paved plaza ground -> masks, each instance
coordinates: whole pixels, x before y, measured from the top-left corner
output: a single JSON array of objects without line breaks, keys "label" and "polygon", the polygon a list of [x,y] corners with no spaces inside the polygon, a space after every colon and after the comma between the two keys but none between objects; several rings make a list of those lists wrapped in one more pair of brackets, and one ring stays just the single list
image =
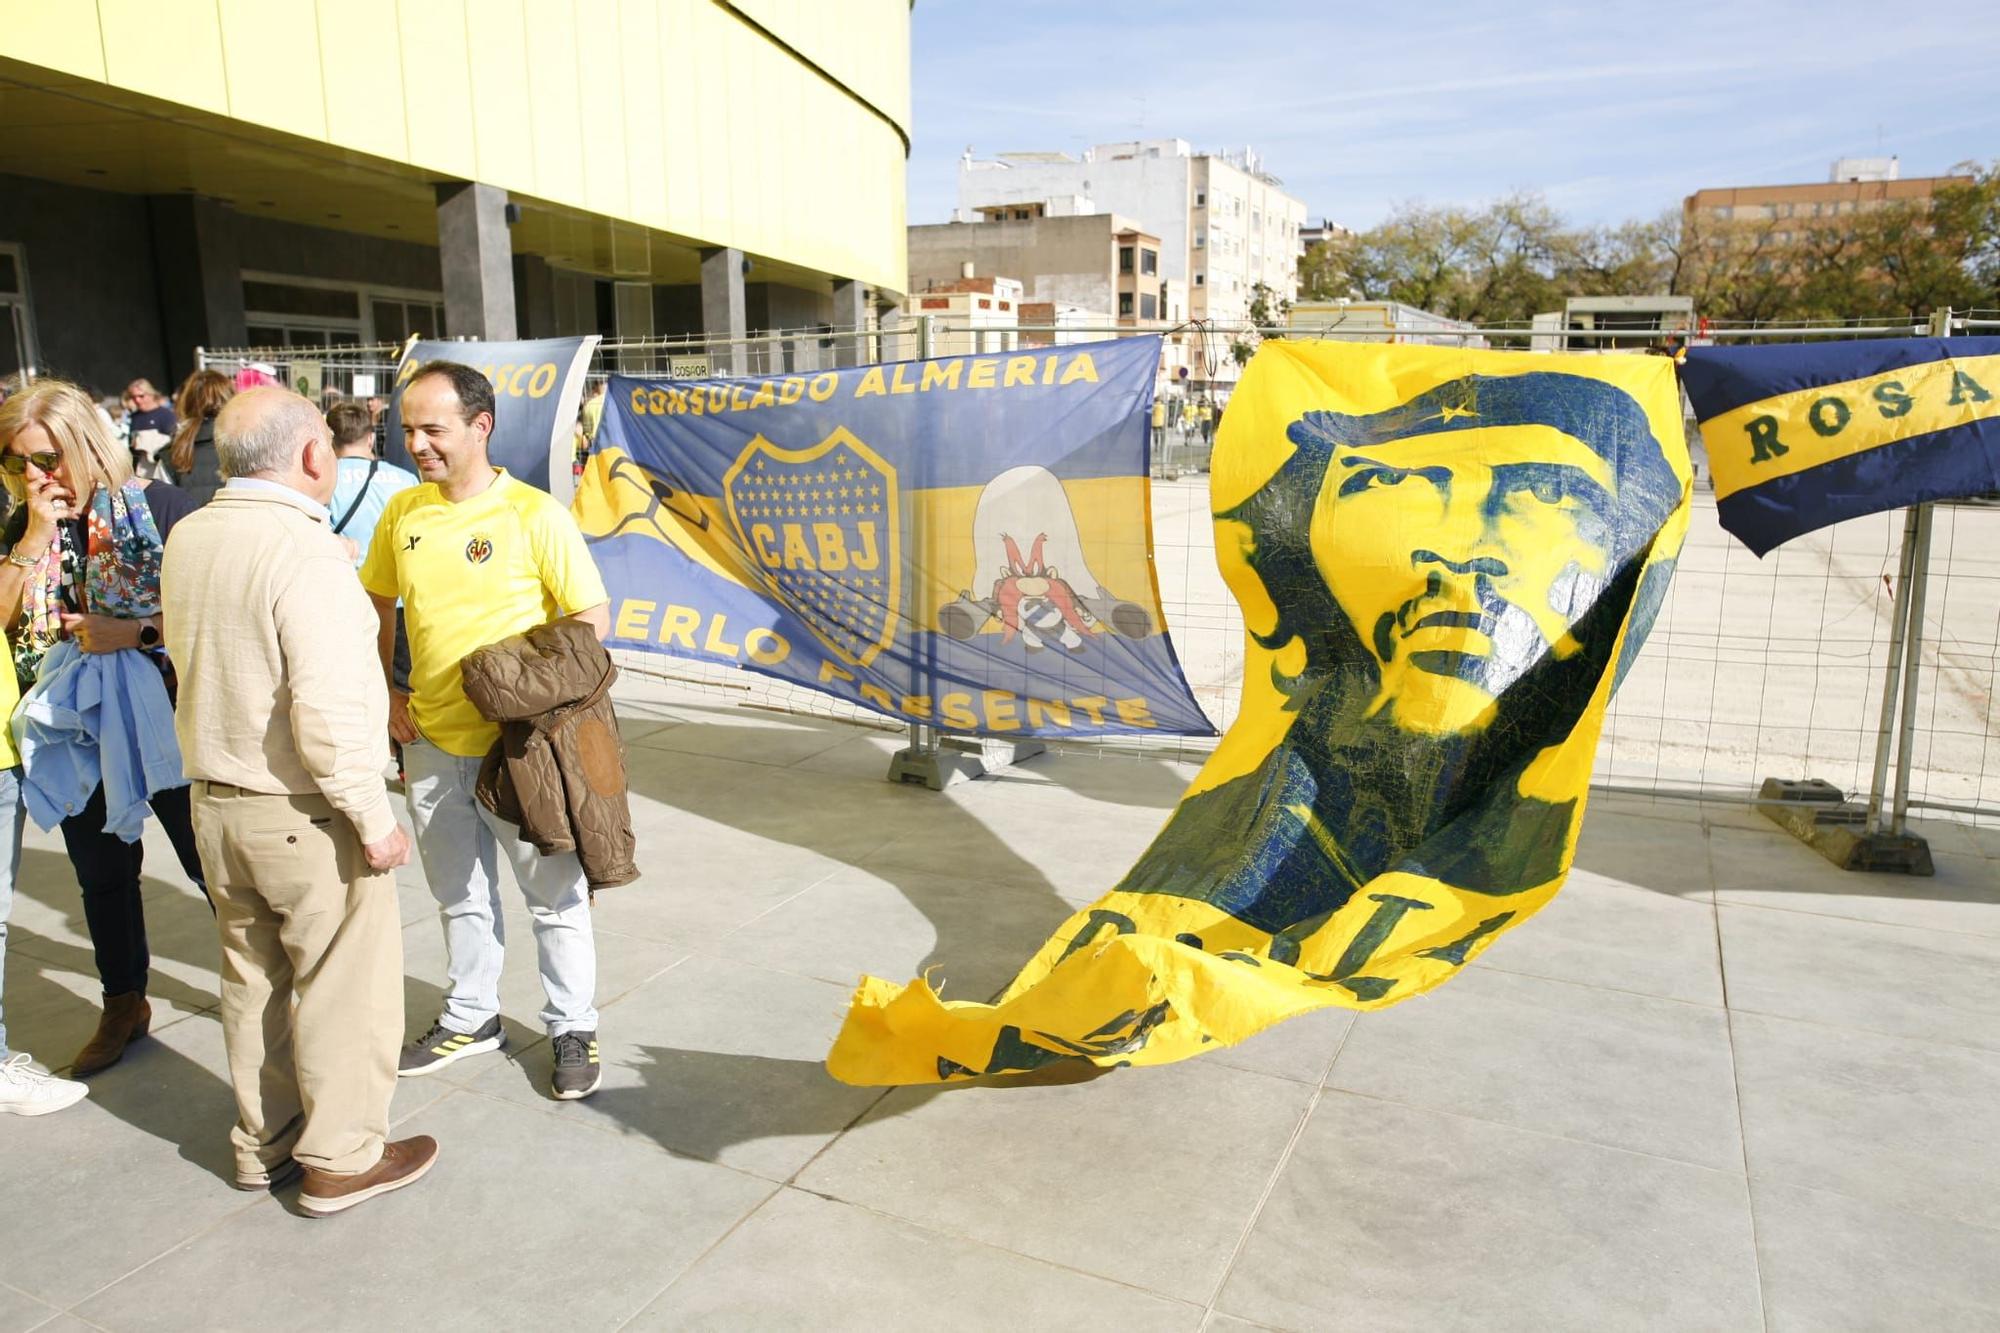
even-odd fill
[{"label": "paved plaza ground", "polygon": [[[951,997],[987,997],[1069,911],[1111,883],[1155,831],[1190,770],[1132,757],[1050,755],[942,795],[881,780],[894,736],[735,708],[638,684],[624,707],[645,879],[599,900],[605,1089],[580,1105],[550,1101],[530,935],[517,907],[503,992],[512,1049],[398,1087],[396,1129],[439,1139],[441,1163],[421,1185],[332,1220],[301,1217],[292,1196],[234,1192],[210,918],[155,833],[149,843],[157,1028],[71,1112],[0,1125],[0,1329],[574,1328],[1975,1328],[2000,1321],[2000,831],[1931,825],[1940,874],[1929,880],[1844,875],[1742,809],[1601,799],[1592,806],[1573,879],[1554,904],[1441,990],[1374,1016],[1318,1015],[1185,1064],[1048,1086],[881,1092],[837,1085],[819,1065],[858,973],[904,978],[936,962]],[[30,831],[5,978],[9,1033],[40,1056],[65,1060],[93,1028],[95,982],[74,879],[55,839]],[[437,1011],[443,945],[420,872],[402,876],[409,1025],[419,1030]]]},{"label": "paved plaza ground", "polygon": [[[812,697],[738,675],[722,690],[661,681],[642,663],[620,686],[644,879],[598,903],[605,1089],[581,1105],[552,1102],[528,923],[514,900],[503,994],[512,1048],[398,1087],[397,1130],[437,1136],[441,1164],[419,1187],[326,1222],[301,1217],[293,1200],[232,1191],[213,926],[155,829],[148,833],[156,1030],[72,1112],[0,1124],[0,1329],[721,1328],[1995,1328],[2000,1319],[2000,829],[1930,821],[1935,879],[1843,875],[1743,806],[1598,796],[1569,886],[1441,991],[1376,1015],[1320,1014],[1194,1061],[1070,1083],[881,1093],[835,1084],[819,1065],[861,972],[903,980],[936,963],[950,998],[990,997],[1066,915],[1115,881],[1166,818],[1200,748],[1054,753],[941,795],[882,781],[901,734],[742,706]],[[1677,587],[1607,726],[1599,777],[1647,786],[1745,789],[1765,773],[1864,786],[1898,530],[1891,515],[1811,536],[1758,563],[1722,534],[1702,493]],[[2000,510],[1941,512],[1915,792],[2000,803],[1992,677],[2000,619]],[[97,989],[75,881],[58,839],[30,831],[9,945],[5,1013],[16,1045],[61,1063],[93,1029]],[[1157,486],[1154,529],[1162,591],[1188,677],[1211,716],[1226,722],[1241,669],[1241,621],[1215,572],[1202,477]],[[441,934],[420,870],[401,875],[410,1031],[435,1017],[444,970]]]}]

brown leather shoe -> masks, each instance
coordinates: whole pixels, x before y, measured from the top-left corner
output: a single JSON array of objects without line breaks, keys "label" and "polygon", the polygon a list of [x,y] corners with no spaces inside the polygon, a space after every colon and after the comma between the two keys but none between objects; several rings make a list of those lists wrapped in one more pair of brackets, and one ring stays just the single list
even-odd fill
[{"label": "brown leather shoe", "polygon": [[338,1175],[307,1167],[299,1202],[307,1212],[316,1216],[326,1216],[352,1207],[374,1197],[412,1184],[426,1174],[435,1162],[438,1152],[436,1141],[428,1136],[416,1136],[405,1140],[385,1143],[381,1159],[368,1171],[347,1175]]},{"label": "brown leather shoe", "polygon": [[147,1035],[152,1011],[144,993],[135,991],[105,998],[103,1013],[94,1035],[72,1061],[72,1073],[79,1077],[91,1075],[118,1063],[130,1042]]}]

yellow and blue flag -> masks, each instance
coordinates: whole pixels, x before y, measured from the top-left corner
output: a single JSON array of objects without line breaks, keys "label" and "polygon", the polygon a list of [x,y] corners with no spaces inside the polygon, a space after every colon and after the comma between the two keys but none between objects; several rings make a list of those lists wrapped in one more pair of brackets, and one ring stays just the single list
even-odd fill
[{"label": "yellow and blue flag", "polygon": [[1909,505],[2000,490],[2000,338],[1915,338],[1827,343],[1689,348],[1681,373],[1709,455],[1720,523],[1760,556],[1797,535],[1851,518]]},{"label": "yellow and blue flag", "polygon": [[1571,864],[1605,707],[1657,614],[1686,528],[1691,476],[1673,366],[1664,359],[1277,341],[1257,351],[1228,407],[1213,463],[1211,494],[1218,561],[1246,622],[1242,709],[1156,839],[1117,887],[1063,923],[996,1002],[945,1001],[929,983],[863,979],[827,1063],[834,1076],[855,1084],[926,1083],[1024,1071],[1062,1062],[1161,1064],[1242,1040],[1292,1015],[1324,1007],[1379,1009],[1437,986],[1555,896]]},{"label": "yellow and blue flag", "polygon": [[1004,737],[1215,733],[1187,687],[1165,624],[1152,563],[1147,416],[1161,349],[1158,336],[790,375],[683,381],[617,378],[573,508],[611,591],[612,645],[722,663],[810,686],[886,716],[956,732]]}]

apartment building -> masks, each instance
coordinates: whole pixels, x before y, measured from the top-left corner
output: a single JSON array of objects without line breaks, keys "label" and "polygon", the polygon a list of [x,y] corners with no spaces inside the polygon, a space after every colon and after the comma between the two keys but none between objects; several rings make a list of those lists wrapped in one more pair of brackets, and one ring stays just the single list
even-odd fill
[{"label": "apartment building", "polygon": [[1290,194],[1251,148],[1229,153],[1197,153],[1185,139],[1162,139],[1099,144],[1076,156],[1060,152],[1020,152],[979,160],[968,151],[959,164],[959,217],[1035,221],[1087,201],[1090,208],[1128,218],[1159,241],[1160,278],[1186,285],[1189,317],[1229,322],[1245,320],[1258,283],[1287,298],[1295,291],[1300,232],[1306,221],[1305,203]]},{"label": "apartment building", "polygon": [[1690,226],[1711,230],[1718,224],[1772,229],[1771,240],[1781,245],[1791,242],[1799,231],[1838,224],[1839,220],[1857,213],[1895,206],[1928,207],[1932,196],[1942,187],[1972,183],[1969,176],[1901,177],[1898,158],[1842,158],[1833,164],[1827,181],[1795,184],[1703,188],[1684,199],[1684,219]]}]

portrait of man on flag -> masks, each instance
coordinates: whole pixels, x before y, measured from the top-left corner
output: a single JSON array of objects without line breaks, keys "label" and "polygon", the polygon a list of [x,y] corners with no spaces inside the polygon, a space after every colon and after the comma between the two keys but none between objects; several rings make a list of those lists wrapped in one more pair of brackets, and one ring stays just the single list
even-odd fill
[{"label": "portrait of man on flag", "polygon": [[1158,836],[1114,889],[1060,927],[994,1005],[943,1001],[923,982],[900,988],[865,978],[828,1067],[851,1082],[916,1082],[1033,1069],[1064,1060],[1158,1064],[1238,1041],[1290,1015],[1321,1007],[1380,1008],[1435,986],[1553,897],[1569,870],[1604,708],[1660,607],[1685,528],[1691,479],[1671,364],[1662,358],[1542,357],[1451,349],[1274,343],[1259,351],[1236,394],[1215,459],[1212,498],[1218,560],[1247,625],[1243,709]]}]

